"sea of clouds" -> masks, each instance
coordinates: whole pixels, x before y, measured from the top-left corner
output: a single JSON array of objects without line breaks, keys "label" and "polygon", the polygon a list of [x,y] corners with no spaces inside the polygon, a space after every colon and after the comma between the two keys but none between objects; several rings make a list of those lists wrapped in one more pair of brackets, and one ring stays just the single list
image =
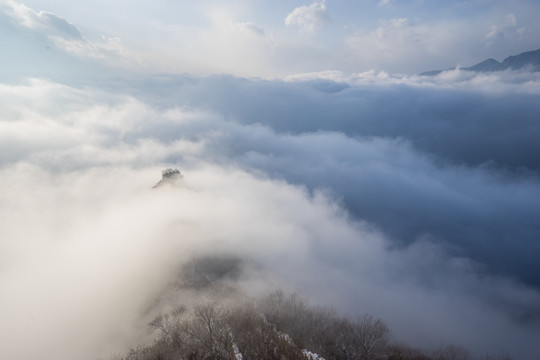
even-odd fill
[{"label": "sea of clouds", "polygon": [[[538,351],[540,331],[539,223],[540,205],[540,108],[538,75],[511,72],[477,76],[456,70],[433,77],[394,78],[380,73],[348,75],[332,72],[269,80],[230,77],[142,76],[137,78],[56,82],[42,77],[0,83],[0,316],[1,359],[93,359],[121,352],[148,339],[146,324],[155,310],[153,306],[177,275],[179,267],[194,256],[224,254],[238,256],[256,264],[257,271],[246,273],[237,285],[254,296],[279,287],[301,293],[315,303],[334,306],[342,313],[371,313],[388,323],[394,339],[417,346],[434,347],[451,342],[477,354],[507,352],[521,359],[532,359]],[[179,186],[153,188],[163,168],[179,168],[184,176]]]}]

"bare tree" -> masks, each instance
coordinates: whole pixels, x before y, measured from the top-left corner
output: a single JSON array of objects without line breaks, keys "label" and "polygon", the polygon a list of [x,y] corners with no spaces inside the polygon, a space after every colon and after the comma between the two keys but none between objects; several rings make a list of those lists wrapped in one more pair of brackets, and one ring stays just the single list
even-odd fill
[{"label": "bare tree", "polygon": [[[138,354],[139,357],[132,357],[135,359],[181,359],[186,349],[186,341],[182,331],[185,321],[186,308],[183,306],[179,306],[171,312],[167,314],[158,314],[149,324],[150,329],[161,332],[159,336],[152,347],[140,349],[137,351],[131,351],[132,356]],[[144,357],[139,356],[144,355]]]},{"label": "bare tree", "polygon": [[353,330],[354,336],[358,339],[361,350],[361,354],[364,359],[374,359],[380,355],[386,343],[386,336],[389,331],[388,327],[380,320],[373,317],[373,316],[367,314],[353,319]]},{"label": "bare tree", "polygon": [[337,323],[337,328],[335,332],[337,347],[343,358],[347,360],[354,360],[359,359],[364,360],[372,360],[382,357],[385,352],[386,342],[386,335],[389,331],[387,327],[381,320],[377,319],[370,315],[366,315],[354,317],[352,320],[347,319],[343,319]]},{"label": "bare tree", "polygon": [[[214,360],[231,358],[232,344],[228,329],[227,321],[229,313],[216,304],[197,305],[192,313],[188,313],[185,307],[179,307],[169,314],[158,314],[149,324],[151,329],[159,331],[160,335],[152,347],[152,351],[156,359],[209,359]],[[140,355],[144,352],[140,350],[136,353]]]},{"label": "bare tree", "polygon": [[301,350],[287,334],[282,332],[272,323],[252,304],[245,304],[245,306],[237,308],[233,311],[232,315],[229,320],[231,332],[234,333],[234,340],[245,360],[256,360],[260,359],[271,360],[307,360]]},{"label": "bare tree", "polygon": [[185,335],[189,340],[195,351],[198,355],[197,358],[206,359],[230,359],[232,350],[232,342],[228,329],[227,320],[229,313],[221,307],[215,304],[198,305],[195,309],[193,319],[182,328]]}]

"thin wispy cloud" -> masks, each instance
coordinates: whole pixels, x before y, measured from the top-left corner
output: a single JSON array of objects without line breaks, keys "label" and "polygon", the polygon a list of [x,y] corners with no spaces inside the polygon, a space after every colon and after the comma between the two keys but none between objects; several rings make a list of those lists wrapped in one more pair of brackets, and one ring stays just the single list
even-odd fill
[{"label": "thin wispy cloud", "polygon": [[393,2],[393,0],[380,0],[378,4],[379,7],[382,7],[391,5]]},{"label": "thin wispy cloud", "polygon": [[262,36],[266,35],[264,29],[251,22],[243,22],[239,23],[231,23],[232,28],[236,28],[258,36]]}]

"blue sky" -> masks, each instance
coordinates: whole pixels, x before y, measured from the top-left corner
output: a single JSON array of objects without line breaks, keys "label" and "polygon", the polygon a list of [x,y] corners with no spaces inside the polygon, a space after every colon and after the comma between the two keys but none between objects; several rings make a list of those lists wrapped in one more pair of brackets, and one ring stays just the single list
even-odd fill
[{"label": "blue sky", "polygon": [[[52,13],[74,25],[92,46],[78,46],[60,45],[81,57],[96,56],[96,48],[103,52],[99,57],[103,62],[117,65],[119,56],[125,58],[122,62],[130,65],[140,71],[153,72],[205,74],[216,73],[229,73],[234,75],[272,77],[308,72],[335,70],[351,73],[371,70],[412,74],[435,68],[471,65],[491,56],[501,60],[507,56],[539,47],[540,27],[536,22],[540,7],[537,2],[524,0],[508,1],[355,1],[333,0],[309,2],[295,1],[177,1],[129,2],[81,1],[77,2],[32,0],[23,3],[38,15],[42,11]],[[12,0],[5,0],[3,7],[19,24]],[[52,31],[48,29],[34,27],[34,31]]]}]

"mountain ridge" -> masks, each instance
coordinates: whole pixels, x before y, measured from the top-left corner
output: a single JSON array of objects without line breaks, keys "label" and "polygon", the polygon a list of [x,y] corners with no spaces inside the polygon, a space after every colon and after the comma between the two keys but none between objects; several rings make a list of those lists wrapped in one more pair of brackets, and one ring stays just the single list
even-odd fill
[{"label": "mountain ridge", "polygon": [[[527,69],[528,71],[535,72],[540,71],[540,49],[521,53],[517,55],[509,56],[500,62],[492,58],[489,58],[469,67],[460,68],[461,70],[479,72],[490,72],[510,70],[516,70]],[[445,71],[454,70],[457,68],[453,67],[442,70],[433,70],[420,73],[421,76],[435,76]]]}]

